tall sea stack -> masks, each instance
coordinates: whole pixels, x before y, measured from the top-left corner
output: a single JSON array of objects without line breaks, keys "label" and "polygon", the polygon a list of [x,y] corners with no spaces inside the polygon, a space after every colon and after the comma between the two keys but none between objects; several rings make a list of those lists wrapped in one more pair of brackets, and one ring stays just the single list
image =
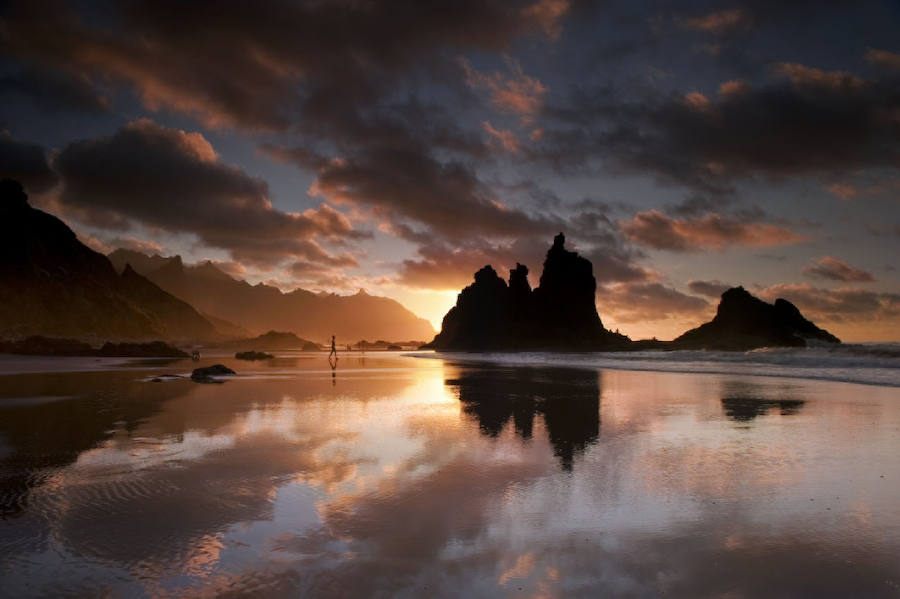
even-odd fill
[{"label": "tall sea stack", "polygon": [[565,236],[560,232],[547,253],[539,285],[532,291],[527,279],[528,268],[520,264],[510,271],[508,283],[501,278],[491,266],[486,266],[476,273],[474,282],[459,293],[456,305],[444,317],[441,331],[427,347],[432,349],[474,351],[497,350],[542,350],[573,351],[617,349],[628,345],[628,338],[606,330],[597,312],[595,303],[596,281],[593,275],[591,261],[565,248]]}]

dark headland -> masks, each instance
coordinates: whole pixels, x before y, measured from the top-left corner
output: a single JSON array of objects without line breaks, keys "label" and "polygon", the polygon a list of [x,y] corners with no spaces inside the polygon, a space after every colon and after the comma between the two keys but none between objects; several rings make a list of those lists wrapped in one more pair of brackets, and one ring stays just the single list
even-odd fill
[{"label": "dark headland", "polygon": [[793,304],[781,298],[770,304],[753,296],[742,287],[731,288],[722,294],[715,318],[711,321],[687,332],[672,341],[634,341],[623,335],[607,330],[603,325],[595,304],[596,284],[591,261],[565,248],[565,236],[560,232],[547,253],[539,283],[532,291],[527,278],[528,268],[520,263],[510,271],[508,282],[503,280],[489,264],[474,274],[474,282],[459,293],[456,305],[444,316],[441,332],[422,348],[451,351],[618,351],[654,349],[699,349],[744,351],[761,347],[804,347],[811,341],[826,343],[841,343],[838,338],[807,320]]}]

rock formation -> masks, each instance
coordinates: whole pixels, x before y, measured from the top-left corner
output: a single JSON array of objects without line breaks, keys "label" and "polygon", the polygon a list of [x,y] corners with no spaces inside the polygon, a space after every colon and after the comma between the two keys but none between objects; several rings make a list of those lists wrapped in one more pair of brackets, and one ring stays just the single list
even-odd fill
[{"label": "rock formation", "polygon": [[156,341],[144,343],[114,343],[108,342],[98,349],[94,349],[90,344],[75,339],[61,338],[51,338],[37,335],[14,341],[0,341],[0,353],[39,356],[63,356],[72,357],[76,356],[111,357],[150,357],[183,358],[188,357],[187,353],[162,341]]},{"label": "rock formation", "polygon": [[[228,342],[219,346],[229,348],[254,350],[267,349],[271,350],[278,349],[300,349],[308,347],[312,342],[301,338],[294,334],[289,332],[281,332],[273,330],[253,338],[242,339]],[[313,344],[317,350],[317,345]]]},{"label": "rock formation", "polygon": [[254,361],[265,360],[270,359],[274,357],[273,355],[265,352],[251,350],[249,351],[239,352],[235,353],[234,358],[247,361]]},{"label": "rock formation", "polygon": [[56,217],[31,207],[20,183],[4,179],[0,184],[0,338],[21,338],[33,335],[47,335],[99,340],[132,339],[210,340],[219,337],[216,329],[191,306],[167,293],[129,268],[119,276],[108,259],[80,242],[72,230]]},{"label": "rock formation", "polygon": [[461,291],[455,305],[444,317],[441,331],[426,348],[469,351],[546,349],[551,350],[595,350],[624,348],[630,342],[626,337],[607,331],[603,326],[595,305],[596,282],[590,261],[565,248],[565,236],[560,232],[547,254],[539,286],[531,291],[527,278],[528,268],[520,264],[510,271],[509,284],[500,278],[492,266],[486,266],[476,273],[474,283]]},{"label": "rock formation", "polygon": [[195,382],[202,383],[220,383],[224,382],[221,377],[237,375],[235,371],[221,364],[215,364],[210,366],[198,368],[193,370],[190,378]]},{"label": "rock formation", "polygon": [[838,338],[807,320],[793,304],[783,299],[778,299],[772,305],[753,296],[742,287],[727,289],[722,295],[716,314],[713,320],[683,334],[671,343],[672,349],[704,349],[741,351],[763,347],[806,347],[811,340],[826,343],[841,343]]}]

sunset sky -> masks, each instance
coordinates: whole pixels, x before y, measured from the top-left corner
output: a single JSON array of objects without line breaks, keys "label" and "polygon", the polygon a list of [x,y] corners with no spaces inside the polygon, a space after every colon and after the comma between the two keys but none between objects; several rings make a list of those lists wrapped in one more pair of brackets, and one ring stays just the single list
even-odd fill
[{"label": "sunset sky", "polygon": [[594,263],[598,309],[605,325],[634,337],[670,338],[712,317],[720,292],[739,283],[764,299],[789,298],[819,325],[850,341],[900,340],[900,3],[805,1],[660,2],[339,0],[179,2],[164,0],[57,2],[29,1],[5,3],[0,20],[0,175],[23,181],[35,205],[61,216],[93,248],[106,252],[119,247],[215,262],[232,275],[281,287],[354,293],[358,288],[397,299],[436,326],[477,269],[490,263],[504,276],[517,261],[528,265],[536,285],[544,254],[558,231]]}]

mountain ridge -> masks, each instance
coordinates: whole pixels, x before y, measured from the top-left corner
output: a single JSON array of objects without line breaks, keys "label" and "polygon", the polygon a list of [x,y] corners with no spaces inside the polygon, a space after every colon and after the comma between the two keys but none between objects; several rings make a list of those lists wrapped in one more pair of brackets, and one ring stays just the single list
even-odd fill
[{"label": "mountain ridge", "polygon": [[271,330],[290,330],[307,339],[327,340],[334,334],[340,339],[381,338],[425,339],[435,335],[429,322],[415,315],[396,300],[370,294],[362,290],[347,296],[330,293],[315,293],[301,288],[287,292],[263,283],[253,284],[229,275],[207,260],[194,265],[187,265],[180,256],[165,257],[158,254],[152,256],[125,249],[118,249],[108,256],[118,271],[128,264],[163,289],[189,303],[205,314],[226,320],[255,334],[261,334]]},{"label": "mountain ridge", "polygon": [[118,274],[106,257],[81,243],[73,231],[59,218],[29,206],[27,195],[18,182],[6,179],[0,182],[0,320],[0,337],[17,338],[46,334],[52,336],[104,340],[141,340],[160,339],[190,341],[216,340],[220,337],[214,326],[187,303],[167,293],[130,268]]}]

